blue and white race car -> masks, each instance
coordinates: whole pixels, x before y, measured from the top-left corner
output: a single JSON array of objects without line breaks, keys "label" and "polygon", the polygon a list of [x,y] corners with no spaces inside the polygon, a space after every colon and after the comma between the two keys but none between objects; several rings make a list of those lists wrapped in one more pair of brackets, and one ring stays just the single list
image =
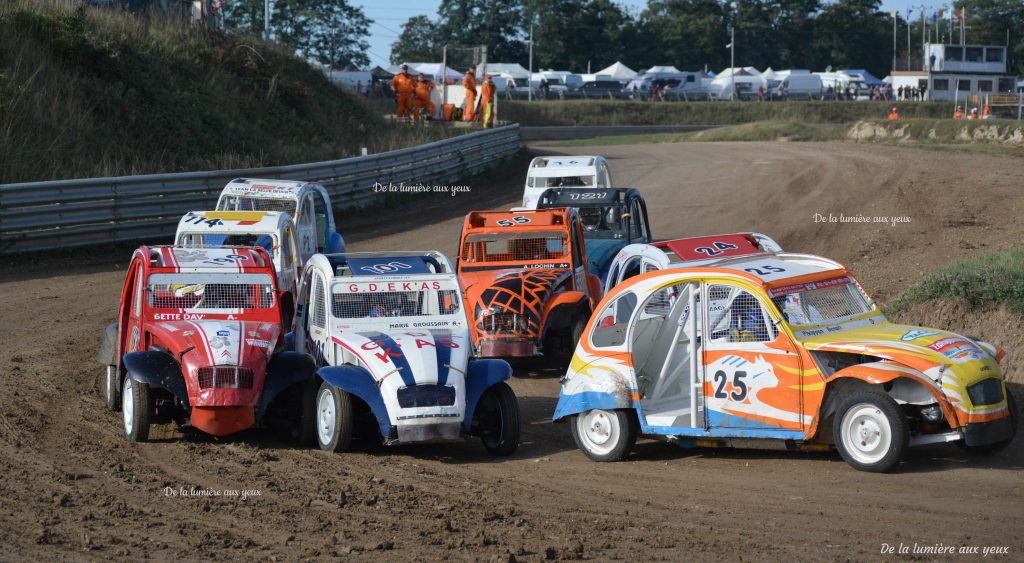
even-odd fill
[{"label": "blue and white race car", "polygon": [[[354,253],[313,256],[307,263],[300,281],[293,346],[316,357],[319,388],[310,387],[306,403],[305,430],[314,433],[321,449],[338,452],[347,450],[354,433],[379,435],[385,444],[448,440],[469,436],[479,437],[489,454],[508,455],[517,449],[522,425],[518,402],[507,381],[513,370],[505,360],[472,358],[472,344],[458,280],[448,259],[438,251],[415,253]],[[360,420],[373,421],[358,429]]]}]

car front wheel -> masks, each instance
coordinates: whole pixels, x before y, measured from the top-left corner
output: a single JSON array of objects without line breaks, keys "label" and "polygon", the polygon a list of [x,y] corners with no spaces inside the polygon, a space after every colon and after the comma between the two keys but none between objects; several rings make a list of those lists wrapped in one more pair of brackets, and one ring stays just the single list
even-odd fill
[{"label": "car front wheel", "polygon": [[351,442],[354,422],[353,410],[349,394],[325,381],[320,387],[315,400],[316,416],[316,432],[318,444],[322,450],[334,452],[342,452],[347,450]]},{"label": "car front wheel", "polygon": [[508,456],[515,452],[518,447],[521,430],[521,415],[517,398],[511,388],[505,382],[500,382],[487,389],[477,402],[475,416],[482,443],[489,454],[497,456]]},{"label": "car front wheel", "polygon": [[147,384],[136,381],[129,376],[125,378],[121,393],[122,397],[122,407],[124,434],[129,442],[144,442],[148,440],[148,435],[151,423],[152,409],[149,386]]},{"label": "car front wheel", "polygon": [[620,461],[628,455],[636,441],[639,432],[637,420],[630,412],[619,410],[609,410],[594,409],[575,416],[571,424],[573,438],[580,450],[593,461],[604,462]]},{"label": "car front wheel", "polygon": [[890,396],[872,391],[861,391],[852,393],[841,401],[833,422],[833,432],[836,437],[836,447],[845,461],[856,469],[871,472],[886,472],[895,467],[903,457],[908,447],[909,431],[907,422],[899,406]]}]

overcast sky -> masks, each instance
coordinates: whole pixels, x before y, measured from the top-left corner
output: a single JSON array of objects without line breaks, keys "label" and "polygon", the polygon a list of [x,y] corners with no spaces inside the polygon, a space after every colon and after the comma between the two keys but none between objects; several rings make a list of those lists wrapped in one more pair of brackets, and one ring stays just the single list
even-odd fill
[{"label": "overcast sky", "polygon": [[[354,0],[352,4],[357,5],[361,3],[367,16],[375,22],[370,28],[371,36],[368,38],[371,64],[388,67],[392,43],[396,41],[403,23],[415,15],[426,15],[432,19],[436,17],[437,10],[440,0],[378,0],[366,1]],[[934,0],[883,0],[882,5],[884,10],[898,9],[904,15],[907,8],[913,6],[928,6],[928,16],[950,2],[941,2]],[[617,3],[631,11],[641,11],[647,4],[647,0],[618,0]],[[915,10],[914,19],[918,18],[920,13]],[[628,65],[629,61],[622,61]]]}]

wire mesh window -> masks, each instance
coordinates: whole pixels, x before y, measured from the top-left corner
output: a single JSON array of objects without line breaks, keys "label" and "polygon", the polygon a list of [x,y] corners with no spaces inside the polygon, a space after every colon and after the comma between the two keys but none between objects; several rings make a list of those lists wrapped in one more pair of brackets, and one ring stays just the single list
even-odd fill
[{"label": "wire mesh window", "polygon": [[850,278],[838,278],[804,286],[804,290],[791,292],[773,297],[773,301],[789,324],[798,326],[817,325],[831,322],[869,312],[873,306],[860,289]]},{"label": "wire mesh window", "polygon": [[461,309],[456,290],[441,290],[439,291],[405,291],[353,293],[338,292],[332,295],[332,315],[337,318],[353,319],[358,318],[407,317],[459,314]]},{"label": "wire mesh window", "polygon": [[291,214],[295,213],[296,203],[294,200],[284,199],[264,198],[247,196],[226,196],[222,202],[218,207],[218,210],[243,211],[279,211]]},{"label": "wire mesh window", "polygon": [[321,276],[316,276],[313,292],[311,319],[312,323],[317,327],[326,328],[326,305],[324,295],[324,284]]},{"label": "wire mesh window", "polygon": [[275,306],[275,289],[269,277],[264,274],[212,275],[208,274],[195,276],[180,274],[155,274],[150,276],[146,290],[148,297],[148,303],[151,307],[165,309],[267,309]]},{"label": "wire mesh window", "polygon": [[462,259],[467,262],[512,262],[558,260],[566,260],[567,241],[564,232],[550,231],[488,234],[471,235],[467,237],[462,253]]},{"label": "wire mesh window", "polygon": [[223,246],[263,247],[276,258],[280,249],[278,244],[277,237],[268,233],[222,234],[206,233],[187,233],[178,238],[178,246],[196,246],[200,247]]},{"label": "wire mesh window", "polygon": [[758,300],[750,293],[737,287],[721,285],[710,285],[708,289],[708,324],[712,342],[727,342],[731,343],[750,342],[765,342],[774,339],[773,331],[769,329],[769,318]]},{"label": "wire mesh window", "polygon": [[685,288],[685,284],[676,284],[661,288],[651,295],[645,303],[643,312],[647,315],[667,316],[671,309],[677,298]]}]

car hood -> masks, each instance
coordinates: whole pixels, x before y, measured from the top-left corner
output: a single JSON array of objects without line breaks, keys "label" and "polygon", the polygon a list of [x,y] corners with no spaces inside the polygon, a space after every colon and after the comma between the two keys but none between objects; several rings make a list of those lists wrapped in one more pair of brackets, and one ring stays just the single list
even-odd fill
[{"label": "car hood", "polygon": [[621,249],[627,246],[628,242],[620,239],[587,239],[585,242],[586,251],[590,266],[590,271],[599,275],[602,281],[606,278],[607,272],[612,260]]},{"label": "car hood", "polygon": [[520,314],[526,318],[528,335],[539,335],[541,321],[546,303],[552,293],[571,276],[571,270],[564,268],[518,268],[512,269],[465,273],[460,276],[466,295],[466,302],[474,325],[482,331],[482,318],[495,312]]},{"label": "car hood", "polygon": [[396,387],[427,384],[447,384],[450,379],[465,378],[471,347],[467,331],[404,329],[400,330],[369,330],[347,331],[332,337],[333,342],[343,349],[371,373],[380,386]]},{"label": "car hood", "polygon": [[274,349],[280,335],[281,327],[275,323],[248,321],[207,320],[181,321],[158,322],[151,326],[151,331],[159,336],[162,343],[170,349],[177,357],[189,349],[189,354],[182,356],[201,366],[228,365],[245,365],[256,357],[265,360]]},{"label": "car hood", "polygon": [[841,330],[837,332],[801,338],[801,342],[809,350],[853,353],[879,357],[899,363],[921,372],[938,381],[946,370],[954,372],[965,385],[1000,373],[994,350],[983,346],[971,339],[948,331],[882,322],[882,323]]}]

